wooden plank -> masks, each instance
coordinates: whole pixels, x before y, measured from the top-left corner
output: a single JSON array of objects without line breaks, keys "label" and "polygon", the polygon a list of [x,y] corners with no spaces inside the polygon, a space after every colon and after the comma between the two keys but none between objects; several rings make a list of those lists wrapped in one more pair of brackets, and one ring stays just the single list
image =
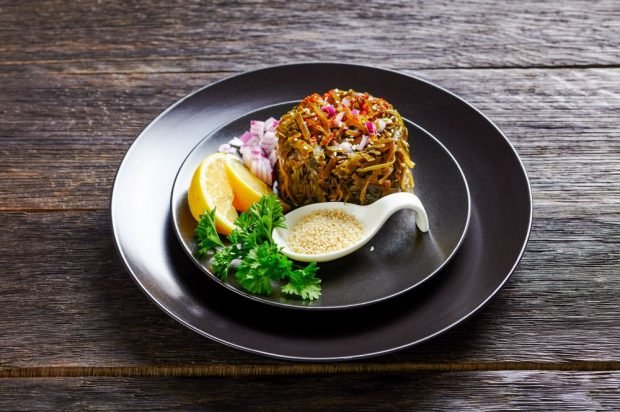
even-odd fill
[{"label": "wooden plank", "polygon": [[[225,76],[222,72],[215,74],[196,73],[137,75],[54,75],[30,70],[23,73],[0,75],[3,88],[0,94],[0,121],[0,210],[107,208],[115,171],[132,141],[149,122],[169,105],[189,92]],[[580,214],[618,213],[620,203],[620,128],[616,122],[620,108],[620,69],[558,70],[530,70],[439,70],[407,72],[422,76],[457,93],[480,109],[503,130],[521,155],[533,185],[535,204],[578,209]],[[579,201],[575,203],[575,194],[579,194]]]},{"label": "wooden plank", "polygon": [[277,1],[261,1],[190,3],[177,1],[171,4],[151,0],[132,5],[121,1],[94,2],[50,1],[3,2],[0,17],[1,36],[0,64],[5,70],[20,71],[26,66],[35,65],[46,70],[81,72],[134,72],[246,70],[270,64],[294,61],[327,60],[380,64],[387,62],[394,68],[516,67],[572,65],[620,65],[617,34],[620,30],[620,8],[615,0],[587,1],[583,0],[540,2],[532,0],[516,3],[497,2],[486,0],[409,2],[405,1],[370,1],[355,7],[343,0],[336,0],[320,7],[310,3],[289,3]]},{"label": "wooden plank", "polygon": [[[223,362],[233,365],[282,363],[237,351],[203,338],[173,321],[146,298],[132,280],[116,256],[107,210],[42,212],[0,212],[2,232],[0,263],[3,273],[0,291],[4,316],[0,317],[0,328],[3,332],[0,342],[0,369],[39,367],[82,367],[172,365],[213,365]],[[618,222],[602,217],[579,217],[547,207],[535,221],[530,243],[521,263],[513,277],[495,299],[479,314],[461,326],[425,344],[378,359],[381,363],[408,362],[443,362],[456,369],[465,362],[558,362],[563,363],[620,361],[620,293],[620,262]]]},{"label": "wooden plank", "polygon": [[254,410],[261,411],[284,410],[298,410],[301,404],[307,411],[342,410],[370,411],[385,410],[435,410],[456,411],[501,410],[581,410],[617,410],[620,400],[619,382],[620,372],[587,372],[575,373],[544,371],[502,371],[498,372],[386,374],[379,375],[319,376],[232,378],[120,378],[0,379],[0,409],[17,411],[36,410],[174,410]]},{"label": "wooden plank", "polygon": [[106,208],[109,203],[109,197],[116,170],[130,144],[146,125],[169,105],[193,90],[225,76],[224,74],[198,74],[185,76],[181,84],[178,77],[161,75],[106,75],[102,77],[80,76],[61,76],[30,72],[13,75],[0,75],[5,87],[0,93],[0,121],[0,209],[33,208],[55,209]]}]

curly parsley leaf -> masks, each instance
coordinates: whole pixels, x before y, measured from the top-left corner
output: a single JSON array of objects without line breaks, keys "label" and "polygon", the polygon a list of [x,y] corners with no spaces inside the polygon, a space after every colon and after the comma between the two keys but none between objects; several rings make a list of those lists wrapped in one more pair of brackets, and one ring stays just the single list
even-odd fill
[{"label": "curly parsley leaf", "polygon": [[282,205],[275,195],[268,195],[262,197],[243,213],[244,217],[239,219],[234,223],[242,230],[250,230],[254,235],[257,243],[264,241],[268,241],[272,242],[272,230],[278,227],[285,227],[285,222]]},{"label": "curly parsley leaf", "polygon": [[257,252],[261,265],[269,270],[270,277],[275,280],[279,280],[287,278],[293,269],[293,262],[287,257],[280,252],[280,248],[274,243],[266,242],[259,246]]},{"label": "curly parsley leaf", "polygon": [[315,276],[318,268],[314,261],[304,268],[295,270],[290,273],[288,277],[290,282],[282,287],[282,293],[291,294],[300,296],[304,299],[311,300],[319,299],[321,292],[321,288],[320,286],[321,280]]},{"label": "curly parsley leaf", "polygon": [[227,237],[232,245],[226,247],[217,234],[215,223],[215,210],[203,214],[194,233],[198,244],[197,256],[204,256],[209,250],[217,249],[210,262],[212,272],[222,280],[226,280],[232,268],[233,261],[238,260],[239,263],[235,271],[235,277],[244,289],[252,293],[269,295],[272,291],[272,281],[289,281],[282,288],[282,292],[288,294],[311,300],[318,299],[321,293],[320,280],[315,276],[318,269],[315,262],[302,269],[295,269],[292,261],[280,252],[280,248],[274,243],[271,234],[276,227],[286,227],[282,205],[275,195],[264,196],[236,219],[235,228]]},{"label": "curly parsley leaf", "polygon": [[247,290],[253,293],[269,295],[272,291],[271,278],[272,274],[271,257],[272,259],[273,245],[265,242],[249,251],[240,262],[236,270],[235,276],[238,282]]},{"label": "curly parsley leaf", "polygon": [[224,247],[219,249],[211,259],[211,269],[214,274],[224,281],[228,276],[231,265],[234,260],[240,257],[239,250],[236,245]]},{"label": "curly parsley leaf", "polygon": [[203,213],[200,217],[200,219],[194,233],[198,244],[198,249],[196,253],[200,257],[204,256],[208,251],[219,246],[222,247],[224,246],[216,230],[215,221],[215,208],[212,211]]}]

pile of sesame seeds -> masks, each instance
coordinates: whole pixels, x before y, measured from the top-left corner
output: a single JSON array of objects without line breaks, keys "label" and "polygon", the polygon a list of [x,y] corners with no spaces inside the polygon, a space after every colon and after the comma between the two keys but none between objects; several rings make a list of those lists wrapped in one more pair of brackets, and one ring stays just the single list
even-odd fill
[{"label": "pile of sesame seeds", "polygon": [[290,249],[294,252],[302,254],[316,254],[332,252],[338,250],[343,249],[353,244],[363,236],[364,230],[364,226],[358,219],[342,210],[318,210],[303,217],[290,229],[287,243]]}]

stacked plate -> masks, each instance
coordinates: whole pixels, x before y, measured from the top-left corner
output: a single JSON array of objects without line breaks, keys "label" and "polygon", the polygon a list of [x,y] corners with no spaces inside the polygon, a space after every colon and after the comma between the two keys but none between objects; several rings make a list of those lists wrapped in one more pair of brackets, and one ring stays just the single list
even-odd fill
[{"label": "stacked plate", "polygon": [[[341,360],[375,356],[405,348],[428,339],[466,319],[488,301],[508,279],[524,251],[531,225],[532,207],[529,182],[517,154],[502,133],[476,109],[449,92],[427,82],[392,71],[363,66],[322,63],[311,63],[273,67],[243,74],[214,83],[182,99],[159,116],[139,136],[129,150],[118,171],[111,201],[112,224],[119,253],[137,283],[157,305],[178,321],[206,337],[240,349],[277,358],[301,360]],[[192,173],[202,159],[216,151],[218,146],[246,130],[250,120],[281,116],[301,98],[313,92],[323,92],[333,88],[362,90],[390,101],[407,121],[417,194],[424,204],[430,219],[430,234],[417,233],[410,210],[395,213],[365,248],[335,262],[319,264],[323,295],[319,301],[306,302],[275,294],[267,298],[240,291],[234,283],[221,282],[208,272],[204,262],[194,258],[192,234],[196,224],[188,210],[186,196]]]}]

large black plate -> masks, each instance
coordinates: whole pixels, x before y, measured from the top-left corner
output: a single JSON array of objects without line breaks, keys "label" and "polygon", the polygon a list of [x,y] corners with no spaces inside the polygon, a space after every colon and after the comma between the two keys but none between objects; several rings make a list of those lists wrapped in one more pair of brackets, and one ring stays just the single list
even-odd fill
[{"label": "large black plate", "polygon": [[[166,110],[145,129],[130,148],[118,171],[112,195],[111,208],[113,231],[120,255],[136,282],[156,304],[172,317],[196,332],[222,343],[251,352],[280,358],[304,360],[340,360],[374,356],[404,348],[425,340],[461,322],[483,306],[506,282],[521,257],[529,235],[532,213],[531,192],[525,171],[514,149],[500,131],[483,115],[458,97],[430,83],[392,71],[363,66],[322,63],[271,67],[229,78],[193,93]],[[248,300],[226,289],[202,274],[181,249],[173,232],[170,216],[170,193],[179,165],[200,140],[219,126],[246,113],[272,104],[294,100],[313,92],[335,87],[367,90],[388,100],[405,116],[439,139],[458,161],[468,181],[471,197],[471,218],[467,234],[457,254],[444,269],[421,287],[379,304],[343,311],[293,311]]]},{"label": "large black plate", "polygon": [[[268,304],[297,309],[320,310],[349,309],[382,301],[396,296],[418,286],[440,271],[455,253],[465,236],[470,214],[470,200],[465,177],[456,161],[437,139],[405,119],[410,137],[411,158],[417,165],[413,170],[415,181],[415,193],[420,198],[428,212],[430,232],[423,234],[416,229],[414,214],[411,210],[402,210],[393,215],[367,245],[354,253],[334,261],[319,264],[322,289],[321,297],[314,301],[306,301],[281,294],[276,287],[270,296],[255,295],[244,291],[231,275],[222,285],[246,297]],[[278,118],[292,107],[297,102],[287,102],[269,106],[249,113],[226,124],[209,135],[196,146],[185,160],[174,182],[171,199],[172,215],[175,232],[187,254],[199,268],[216,281],[221,282],[207,268],[208,258],[199,259],[194,253],[196,246],[193,234],[197,224],[190,212],[187,200],[188,188],[195,170],[201,161],[210,154],[216,152],[219,146],[248,129],[251,119],[266,119],[271,116]]]}]

